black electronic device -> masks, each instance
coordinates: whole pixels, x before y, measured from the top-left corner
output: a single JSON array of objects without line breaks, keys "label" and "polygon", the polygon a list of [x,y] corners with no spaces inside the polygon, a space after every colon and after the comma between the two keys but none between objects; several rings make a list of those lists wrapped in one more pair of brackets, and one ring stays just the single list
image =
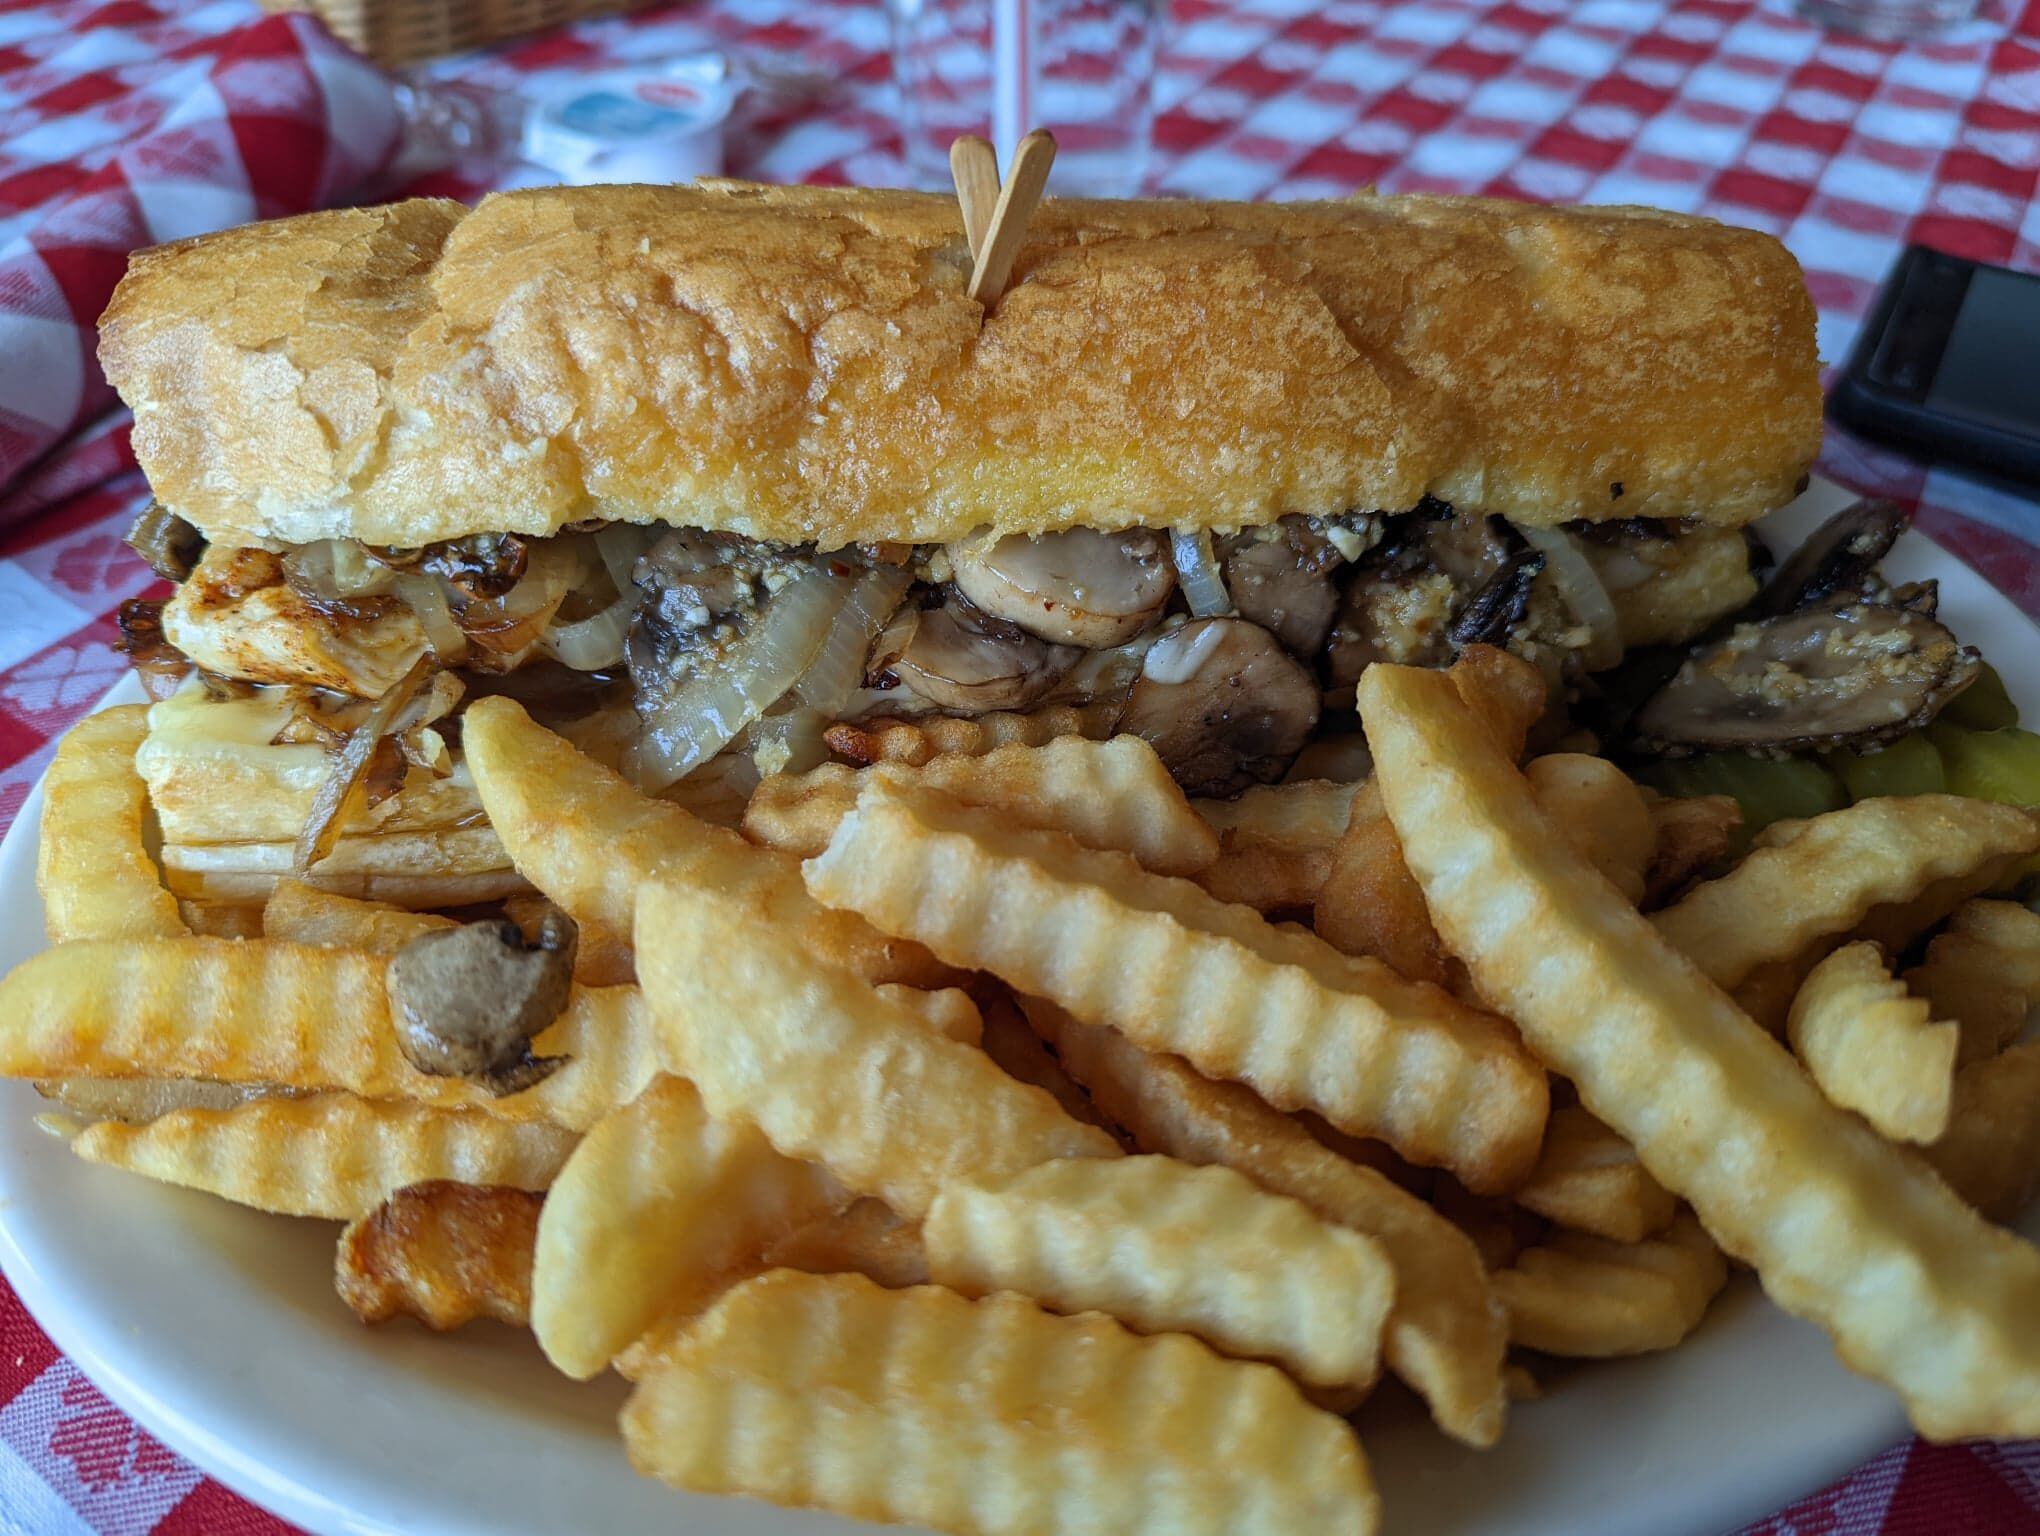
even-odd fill
[{"label": "black electronic device", "polygon": [[1891,443],[1924,457],[1975,468],[2040,486],[2040,276],[1967,260],[1917,246],[1907,249],[1880,293],[1830,397],[1829,412],[1839,424],[1867,438]]}]

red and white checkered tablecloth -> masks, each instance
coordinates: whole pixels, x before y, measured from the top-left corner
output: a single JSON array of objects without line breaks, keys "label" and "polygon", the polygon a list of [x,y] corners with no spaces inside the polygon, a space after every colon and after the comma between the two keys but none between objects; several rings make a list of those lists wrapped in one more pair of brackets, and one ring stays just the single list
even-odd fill
[{"label": "red and white checkered tablecloth", "polygon": [[[1775,232],[1799,255],[1820,308],[1822,355],[1841,357],[1876,283],[1906,240],[2040,271],[2040,5],[1989,0],[1983,18],[1923,47],[1899,48],[1826,35],[1795,20],[1785,4],[1713,0],[1177,0],[1158,88],[1156,190],[1204,196],[1337,196],[1361,184],[1560,200],[1635,201],[1706,213]],[[144,491],[85,342],[132,246],[360,196],[388,159],[402,125],[388,82],[305,21],[262,18],[247,0],[34,0],[0,6],[0,830],[14,818],[59,733],[120,676],[112,611],[154,582],[120,538]],[[730,138],[731,171],[773,180],[896,183],[903,175],[877,0],[709,0],[701,4],[584,25],[432,70],[436,76],[513,88],[551,73],[720,45],[776,82],[741,108]],[[56,1350],[0,1282],[0,1535],[280,1532],[288,1528],[227,1492],[138,1431]],[[2009,1536],[2040,1531],[2040,1445],[1937,1448],[1913,1442],[1751,1529],[1748,1536]],[[1923,527],[2040,619],[2040,507],[2015,496],[1833,437],[1822,467],[1837,480],[1917,502]],[[443,173],[419,190],[480,190]]]}]

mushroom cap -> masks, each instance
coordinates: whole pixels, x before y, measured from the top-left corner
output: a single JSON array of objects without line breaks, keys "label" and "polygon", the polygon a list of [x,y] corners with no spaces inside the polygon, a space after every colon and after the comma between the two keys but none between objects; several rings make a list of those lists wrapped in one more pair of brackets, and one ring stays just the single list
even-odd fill
[{"label": "mushroom cap", "polygon": [[1122,710],[1117,730],[1146,738],[1187,794],[1225,796],[1279,778],[1314,729],[1319,715],[1319,689],[1311,674],[1261,626],[1237,617],[1193,620],[1151,647]]},{"label": "mushroom cap", "polygon": [[1081,527],[1039,536],[980,532],[948,548],[956,585],[980,609],[1049,642],[1097,649],[1120,645],[1159,618],[1175,585],[1174,568],[1159,535],[1141,528],[1113,532]]},{"label": "mushroom cap", "polygon": [[507,1092],[535,1083],[529,1042],[558,1016],[569,999],[577,937],[570,919],[549,917],[537,946],[527,946],[516,925],[506,920],[485,920],[420,936],[402,947],[392,959],[388,983],[401,1049],[415,1068],[430,1075],[486,1078]]},{"label": "mushroom cap", "polygon": [[1923,726],[1980,673],[1980,657],[1925,611],[1892,603],[1856,603],[1839,609],[1811,608],[1737,626],[1726,637],[1695,650],[1638,714],[1634,728],[1642,746],[1659,751],[1710,750],[1786,751],[1843,746],[1859,748],[1881,744]]},{"label": "mushroom cap", "polygon": [[1338,608],[1339,595],[1330,576],[1337,559],[1326,560],[1288,538],[1263,538],[1243,542],[1227,552],[1223,565],[1225,584],[1239,615],[1270,630],[1293,654],[1313,655],[1325,642]]},{"label": "mushroom cap", "polygon": [[1079,657],[1077,649],[1051,644],[1007,622],[977,611],[960,599],[920,612],[905,645],[891,661],[890,670],[908,690],[940,708],[967,712],[1024,709],[1048,693]]},{"label": "mushroom cap", "polygon": [[1863,591],[1878,565],[1910,521],[1910,515],[1896,503],[1880,499],[1861,499],[1828,519],[1781,564],[1752,607],[1757,616],[1775,616]]}]

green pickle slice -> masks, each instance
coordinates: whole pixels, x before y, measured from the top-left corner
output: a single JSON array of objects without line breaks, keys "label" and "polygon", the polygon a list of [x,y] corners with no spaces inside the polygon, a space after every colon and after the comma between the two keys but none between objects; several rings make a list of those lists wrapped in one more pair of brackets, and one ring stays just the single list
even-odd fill
[{"label": "green pickle slice", "polygon": [[1958,795],[2026,806],[2040,805],[2040,735],[2018,728],[1976,731],[1949,724],[1945,717],[1929,729],[1944,765],[1947,791]]},{"label": "green pickle slice", "polygon": [[[1945,715],[1928,729],[1944,762],[1949,793],[2024,806],[2040,806],[2040,735],[2018,728],[1974,732],[1947,723]],[[2040,854],[2016,864],[1998,888],[2002,891],[2029,892],[2028,882],[2040,874]]]},{"label": "green pickle slice", "polygon": [[1744,841],[1775,821],[1809,817],[1840,808],[1850,803],[1841,781],[1818,762],[1806,758],[1766,759],[1735,752],[1720,752],[1664,761],[1654,766],[1645,777],[1663,793],[1683,798],[1720,794],[1732,796],[1741,807],[1744,819],[1740,834]]},{"label": "green pickle slice", "polygon": [[1944,792],[1948,787],[1946,773],[1938,749],[1925,733],[1917,732],[1901,737],[1875,752],[1837,752],[1829,758],[1830,767],[1840,776],[1852,800],[1882,796],[1906,796]]},{"label": "green pickle slice", "polygon": [[1974,681],[1948,704],[1939,717],[1941,721],[1972,731],[1994,731],[2018,725],[2019,715],[2000,675],[1989,663],[1985,661]]}]

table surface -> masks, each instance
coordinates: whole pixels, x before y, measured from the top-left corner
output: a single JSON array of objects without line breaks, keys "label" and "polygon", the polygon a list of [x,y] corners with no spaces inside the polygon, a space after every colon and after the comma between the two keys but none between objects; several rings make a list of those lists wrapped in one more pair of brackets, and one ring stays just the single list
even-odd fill
[{"label": "table surface", "polygon": [[[1909,49],[1820,33],[1778,0],[1429,0],[1425,3],[1177,0],[1157,77],[1156,192],[1248,198],[1339,196],[1360,185],[1564,201],[1637,202],[1706,214],[1776,233],[1801,260],[1819,310],[1822,357],[1840,359],[1881,276],[1907,241],[2040,271],[2040,4],[1986,3],[1981,19]],[[264,20],[247,0],[52,0],[0,9],[0,718],[0,830],[12,820],[61,732],[119,677],[113,610],[155,583],[119,538],[145,492],[82,340],[131,245],[360,195],[398,121],[387,84],[302,21]],[[431,77],[514,88],[601,63],[721,46],[758,68],[767,85],[746,98],[730,128],[729,170],[759,179],[889,184],[903,179],[881,7],[866,0],[715,0],[592,23],[432,67]],[[133,1427],[47,1340],[0,1282],[0,1533],[270,1533],[288,1528],[207,1480]],[[2040,1445],[1933,1447],[1915,1441],[1755,1527],[1746,1536],[1892,1536],[2040,1532]],[[1916,504],[1921,526],[2040,619],[2040,509],[2016,493],[1919,466],[1832,433],[1821,468],[1840,482]],[[474,177],[442,172],[391,191],[479,192]]]}]

